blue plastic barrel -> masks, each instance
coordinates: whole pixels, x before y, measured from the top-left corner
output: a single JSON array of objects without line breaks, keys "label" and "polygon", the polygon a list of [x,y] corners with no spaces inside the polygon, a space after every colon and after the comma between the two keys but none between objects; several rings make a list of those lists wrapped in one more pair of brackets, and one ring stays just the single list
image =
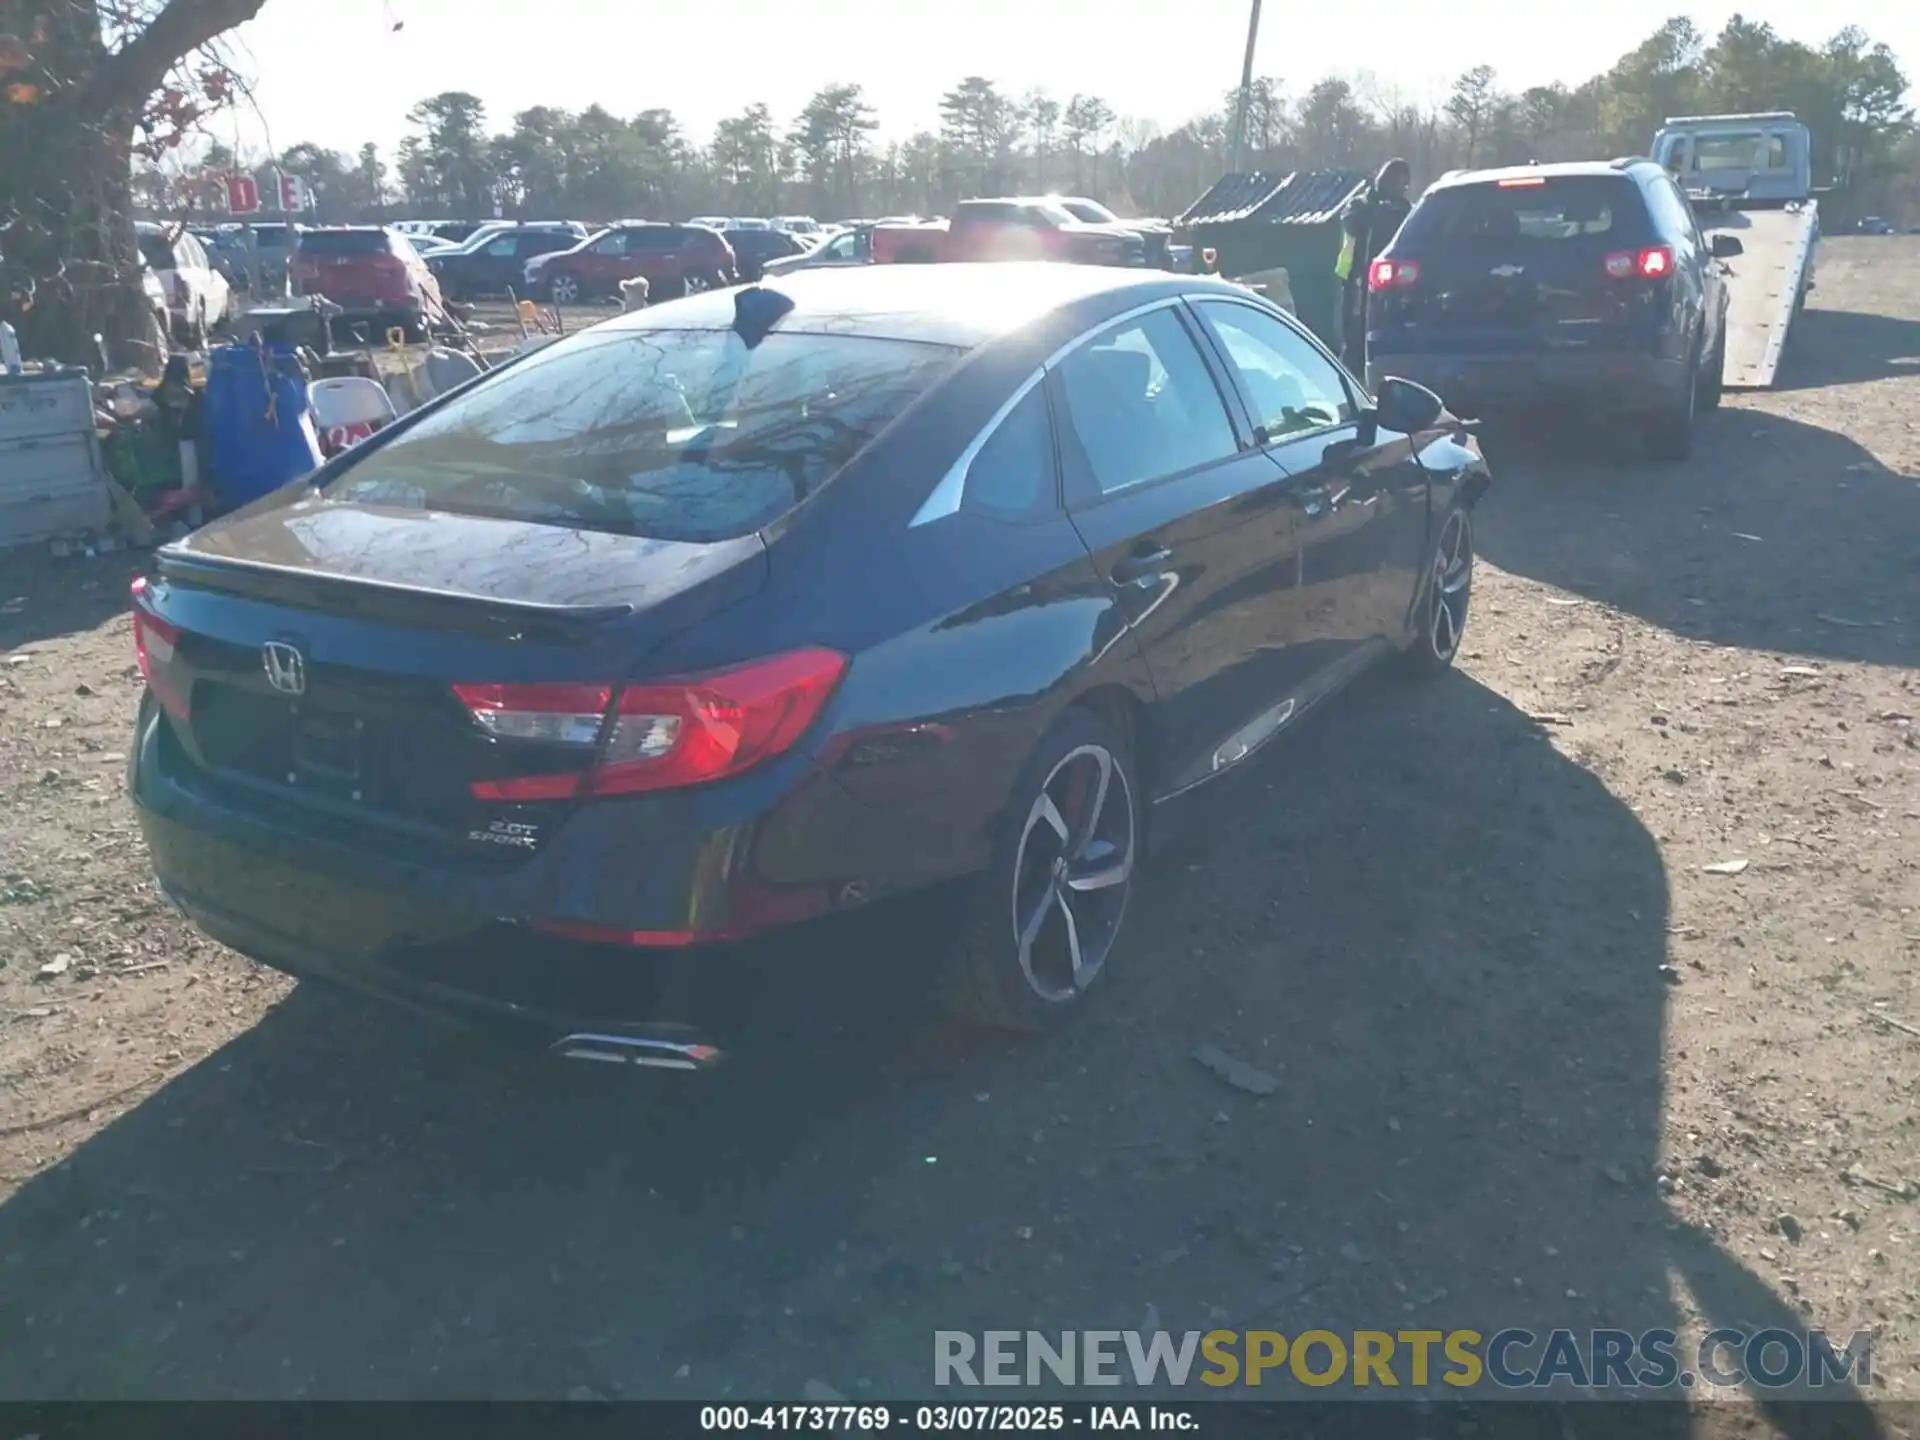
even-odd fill
[{"label": "blue plastic barrel", "polygon": [[307,384],[293,355],[248,345],[225,345],[209,352],[204,400],[207,457],[212,486],[225,508],[245,505],[316,469],[323,458],[309,408]]}]

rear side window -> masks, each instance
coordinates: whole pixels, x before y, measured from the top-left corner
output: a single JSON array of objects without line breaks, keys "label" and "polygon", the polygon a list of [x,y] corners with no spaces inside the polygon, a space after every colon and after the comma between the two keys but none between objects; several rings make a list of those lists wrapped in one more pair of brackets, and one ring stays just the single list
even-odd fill
[{"label": "rear side window", "polygon": [[1194,342],[1171,309],[1161,309],[1105,332],[1068,355],[1057,370],[1068,425],[1093,486],[1103,495],[1231,456],[1238,443],[1220,395]]},{"label": "rear side window", "polygon": [[1562,176],[1502,184],[1487,182],[1451,186],[1430,192],[1413,209],[1394,248],[1404,253],[1409,247],[1456,243],[1573,242],[1604,237],[1610,241],[1638,241],[1647,231],[1646,207],[1634,182],[1625,176]]},{"label": "rear side window", "polygon": [[685,230],[663,226],[625,231],[625,253],[632,254],[679,250],[689,237],[697,235],[710,235],[715,232],[700,230]]},{"label": "rear side window", "polygon": [[855,336],[775,332],[750,351],[732,331],[641,330],[579,335],[517,363],[352,465],[327,490],[337,498],[702,543],[742,536],[773,522],[829,480],[964,353],[951,347]]},{"label": "rear side window", "polygon": [[383,231],[308,231],[299,236],[298,248],[302,253],[330,255],[373,255],[389,253],[389,240]]},{"label": "rear side window", "polygon": [[1647,205],[1658,227],[1666,237],[1675,243],[1695,244],[1699,237],[1690,207],[1670,180],[1663,175],[1647,181],[1645,191]]},{"label": "rear side window", "polygon": [[970,463],[965,480],[964,505],[1000,515],[1025,516],[1052,509],[1058,497],[1054,443],[1044,385],[1034,384],[1006,415]]},{"label": "rear side window", "polygon": [[173,270],[176,265],[175,256],[164,235],[143,231],[137,238],[143,259],[150,268],[157,270]]}]

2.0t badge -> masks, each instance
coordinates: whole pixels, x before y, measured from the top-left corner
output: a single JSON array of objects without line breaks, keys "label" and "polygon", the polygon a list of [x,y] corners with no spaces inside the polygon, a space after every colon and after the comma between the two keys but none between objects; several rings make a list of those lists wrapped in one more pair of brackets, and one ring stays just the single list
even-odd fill
[{"label": "2.0t badge", "polygon": [[263,644],[261,653],[264,672],[272,688],[280,693],[292,696],[302,696],[306,689],[306,665],[304,657],[296,647],[284,642],[274,641]]}]

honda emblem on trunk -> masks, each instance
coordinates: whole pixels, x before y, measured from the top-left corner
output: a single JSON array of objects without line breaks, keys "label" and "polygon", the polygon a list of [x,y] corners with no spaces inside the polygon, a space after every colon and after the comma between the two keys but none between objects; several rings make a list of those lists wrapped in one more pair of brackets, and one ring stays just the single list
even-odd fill
[{"label": "honda emblem on trunk", "polygon": [[306,663],[300,651],[293,645],[276,641],[262,645],[262,660],[264,671],[274,691],[293,696],[303,695],[306,688]]}]

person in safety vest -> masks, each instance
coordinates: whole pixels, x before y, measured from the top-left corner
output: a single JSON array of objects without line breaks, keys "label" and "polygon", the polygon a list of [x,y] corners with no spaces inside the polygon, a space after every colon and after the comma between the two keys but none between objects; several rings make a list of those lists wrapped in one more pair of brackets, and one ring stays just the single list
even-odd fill
[{"label": "person in safety vest", "polygon": [[1411,168],[1405,159],[1396,157],[1386,162],[1369,185],[1354,196],[1342,213],[1343,242],[1334,270],[1341,283],[1340,309],[1342,357],[1354,374],[1364,376],[1368,268],[1404,222],[1412,206],[1407,194]]}]

